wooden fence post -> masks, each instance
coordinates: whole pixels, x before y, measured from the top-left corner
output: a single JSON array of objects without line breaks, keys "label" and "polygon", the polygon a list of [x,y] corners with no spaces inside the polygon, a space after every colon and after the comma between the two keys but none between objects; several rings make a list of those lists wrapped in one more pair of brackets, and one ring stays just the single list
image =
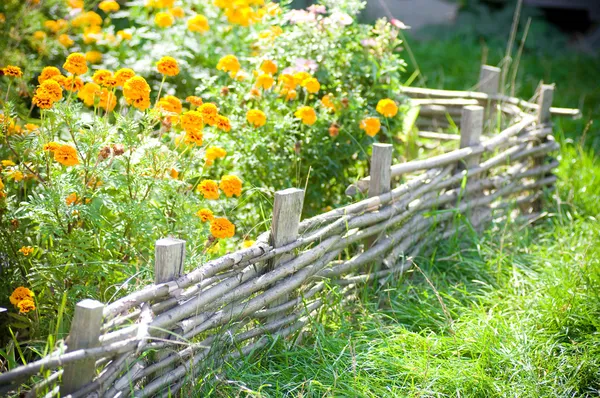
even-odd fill
[{"label": "wooden fence post", "polygon": [[[542,84],[540,90],[538,101],[539,109],[538,108],[537,120],[538,124],[545,124],[550,122],[551,118],[551,111],[550,111],[553,100],[554,90],[554,86]],[[540,212],[543,207],[543,198],[541,197],[532,202],[532,212]],[[541,166],[544,162],[544,157],[539,157],[534,159],[534,166]],[[545,142],[545,139],[541,140]]]},{"label": "wooden fence post", "polygon": [[[270,239],[270,244],[275,248],[283,246],[296,240],[298,236],[298,232],[303,205],[305,190],[294,188],[287,189],[275,192]],[[294,257],[292,253],[287,253],[273,258],[269,263],[267,270],[271,270]],[[274,307],[288,301],[288,294],[275,301],[270,307]],[[276,319],[277,316],[267,318],[267,322]]]},{"label": "wooden fence post", "polygon": [[[89,299],[84,299],[76,305],[73,321],[70,328],[67,352],[72,352],[76,350],[96,347],[99,343],[100,330],[102,325],[104,304],[98,301]],[[60,390],[62,396],[75,392],[85,385],[92,381],[96,373],[95,365],[96,359],[91,358],[65,365]]]},{"label": "wooden fence post", "polygon": [[[478,87],[478,91],[485,93],[489,95],[494,95],[498,94],[501,74],[501,70],[500,68],[488,65],[481,65]],[[485,111],[484,124],[489,123],[490,127],[495,125],[497,113],[494,106],[492,106],[494,102],[488,99]]]},{"label": "wooden fence post", "polygon": [[[462,112],[460,135],[460,148],[471,147],[479,144],[484,122],[484,108],[480,106],[464,106]],[[468,218],[471,223],[475,228],[479,223],[479,221],[491,210],[487,207],[484,208],[472,209]],[[474,155],[465,159],[465,163],[462,167],[468,169],[477,166],[480,161],[481,155]],[[470,177],[467,182],[477,181],[478,177]],[[470,201],[466,195],[463,200]]]},{"label": "wooden fence post", "polygon": [[[372,152],[370,168],[370,177],[368,193],[368,197],[374,197],[390,191],[391,187],[391,170],[392,162],[393,146],[390,144],[375,143],[372,148]],[[372,247],[376,242],[379,236],[373,236],[365,239],[365,249]],[[373,268],[374,270],[378,270],[381,264],[380,262],[376,262]]]}]

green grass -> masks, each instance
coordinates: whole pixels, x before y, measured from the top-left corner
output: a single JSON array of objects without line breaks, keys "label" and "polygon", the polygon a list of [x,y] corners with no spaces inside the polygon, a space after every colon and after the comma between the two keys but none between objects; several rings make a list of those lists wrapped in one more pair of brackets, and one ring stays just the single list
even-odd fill
[{"label": "green grass", "polygon": [[[349,306],[335,303],[316,319],[296,345],[280,341],[240,363],[225,364],[217,374],[207,374],[201,387],[184,389],[187,394],[207,396],[313,397],[328,396],[368,397],[398,396],[515,397],[590,397],[600,395],[600,197],[600,163],[594,151],[600,144],[597,126],[586,127],[591,119],[600,116],[600,95],[594,77],[600,69],[600,60],[569,54],[551,56],[526,55],[522,62],[515,94],[526,98],[532,95],[540,79],[557,83],[556,106],[582,106],[584,117],[578,121],[557,121],[561,145],[558,190],[545,202],[549,215],[536,226],[496,225],[480,236],[473,235],[457,237],[437,245],[431,257],[417,259],[420,270],[413,270],[396,284],[379,290],[365,289],[357,302]],[[476,45],[458,40],[413,45],[429,86],[460,90],[471,87],[477,79],[481,49]],[[490,59],[501,57],[502,49],[488,52]]]}]

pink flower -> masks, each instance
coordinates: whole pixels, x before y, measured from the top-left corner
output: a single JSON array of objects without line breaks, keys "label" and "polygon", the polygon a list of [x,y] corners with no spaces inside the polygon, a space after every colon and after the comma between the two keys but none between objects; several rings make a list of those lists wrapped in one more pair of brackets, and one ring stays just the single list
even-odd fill
[{"label": "pink flower", "polygon": [[410,29],[411,27],[407,25],[406,25],[401,21],[397,19],[393,18],[390,22],[393,26],[401,30],[403,30]]},{"label": "pink flower", "polygon": [[326,7],[323,5],[319,5],[313,4],[307,8],[308,11],[314,14],[325,14],[326,12]]},{"label": "pink flower", "polygon": [[316,16],[314,13],[303,10],[291,10],[284,15],[284,20],[292,24],[297,24],[309,22],[316,22]]}]

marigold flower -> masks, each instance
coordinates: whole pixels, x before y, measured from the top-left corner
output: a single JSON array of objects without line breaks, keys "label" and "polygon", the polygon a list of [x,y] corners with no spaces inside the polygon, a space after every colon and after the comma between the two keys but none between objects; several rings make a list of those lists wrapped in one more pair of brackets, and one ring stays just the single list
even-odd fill
[{"label": "marigold flower", "polygon": [[303,82],[308,79],[312,77],[308,72],[302,71],[294,74],[293,76],[295,83],[295,85],[302,85]]},{"label": "marigold flower", "polygon": [[326,95],[321,98],[321,102],[325,108],[336,111],[335,110],[335,106],[332,101],[331,99],[331,95],[329,94]]},{"label": "marigold flower", "polygon": [[87,82],[83,87],[78,93],[78,98],[84,102],[86,106],[93,106],[95,103],[95,99],[100,97],[99,95],[101,91],[101,87],[95,83]]},{"label": "marigold flower", "polygon": [[158,8],[171,8],[176,0],[149,0],[145,3],[147,7]]},{"label": "marigold flower", "polygon": [[297,98],[297,91],[295,90],[289,90],[286,94],[286,100],[289,101],[293,100]]},{"label": "marigold flower", "polygon": [[188,96],[185,100],[195,106],[201,106],[203,103],[203,99],[197,96]]},{"label": "marigold flower", "polygon": [[69,7],[76,9],[82,9],[84,5],[84,0],[67,0],[67,5],[68,3]]},{"label": "marigold flower", "polygon": [[221,239],[230,238],[235,235],[235,226],[230,221],[225,218],[219,217],[212,220],[210,230],[210,231],[214,238]]},{"label": "marigold flower", "polygon": [[254,245],[255,241],[253,240],[244,240],[242,244],[242,248],[249,248]]},{"label": "marigold flower", "polygon": [[97,64],[101,62],[103,56],[101,52],[97,51],[87,51],[85,55],[85,59],[92,64]]},{"label": "marigold flower", "polygon": [[237,58],[233,55],[226,55],[220,59],[217,65],[217,69],[226,72],[231,72],[234,76],[242,68]]},{"label": "marigold flower", "polygon": [[213,180],[203,180],[198,186],[197,190],[202,193],[205,199],[210,200],[215,200],[219,198],[219,190],[217,182]]},{"label": "marigold flower", "polygon": [[279,75],[278,80],[280,84],[281,84],[283,89],[292,90],[296,88],[297,84],[295,79],[293,75],[283,73]]},{"label": "marigold flower", "polygon": [[169,13],[174,16],[172,17],[178,18],[182,18],[185,16],[185,12],[183,8],[181,7],[174,7],[169,10]]},{"label": "marigold flower", "polygon": [[[28,256],[33,253],[34,250],[33,247],[29,246],[23,246],[17,251],[23,254],[24,256]],[[13,293],[14,295],[14,292]],[[12,303],[12,300],[11,301]]]},{"label": "marigold flower", "polygon": [[25,299],[25,300],[20,301],[17,305],[18,308],[20,313],[27,313],[36,309],[34,301],[29,299]]},{"label": "marigold flower", "polygon": [[79,160],[75,148],[69,145],[60,145],[54,152],[54,160],[65,166],[73,166],[79,164]]},{"label": "marigold flower", "polygon": [[172,112],[179,114],[182,112],[182,104],[180,100],[176,97],[171,95],[166,95],[168,96],[165,96],[160,100],[169,103],[171,106]]},{"label": "marigold flower", "polygon": [[52,79],[48,79],[43,82],[36,90],[36,96],[44,98],[49,98],[53,102],[60,101],[63,97],[62,92],[62,88],[59,83]]},{"label": "marigold flower", "polygon": [[83,80],[77,76],[70,76],[63,79],[62,78],[60,83],[63,88],[69,91],[76,92],[82,89],[84,85]]},{"label": "marigold flower", "polygon": [[36,106],[41,109],[51,109],[54,103],[50,97],[46,94],[44,94],[41,96],[36,94],[32,99],[32,103]]},{"label": "marigold flower", "polygon": [[274,81],[273,77],[269,74],[266,73],[261,75],[257,77],[256,85],[257,87],[261,87],[265,90],[266,90],[272,87],[274,83]]},{"label": "marigold flower", "polygon": [[219,188],[224,192],[226,196],[230,198],[234,195],[239,197],[242,192],[242,180],[238,177],[234,175],[224,175],[221,179],[219,184]]},{"label": "marigold flower", "polygon": [[202,33],[207,32],[210,28],[207,18],[203,15],[197,14],[188,20],[187,23],[188,30],[192,32],[197,32]]},{"label": "marigold flower", "polygon": [[72,205],[78,201],[77,193],[73,192],[66,197],[65,200],[66,205],[68,206]]},{"label": "marigold flower", "polygon": [[33,35],[33,39],[37,41],[42,41],[46,39],[47,35],[45,32],[41,31],[37,30],[39,31],[35,31]]},{"label": "marigold flower", "polygon": [[247,111],[246,116],[247,121],[255,127],[260,127],[265,125],[266,123],[266,117],[265,113],[260,110],[254,109],[252,109]]},{"label": "marigold flower", "polygon": [[277,72],[278,68],[275,62],[271,60],[264,60],[259,69],[265,73],[273,75]]},{"label": "marigold flower", "polygon": [[174,168],[171,168],[170,172],[169,170],[169,176],[174,179],[177,179],[179,176],[179,171]]},{"label": "marigold flower", "polygon": [[125,83],[126,81],[135,76],[135,72],[132,69],[128,68],[121,68],[115,72],[114,77],[116,81],[117,85],[122,87]]},{"label": "marigold flower", "polygon": [[209,166],[213,165],[215,159],[222,158],[224,158],[227,154],[227,153],[223,148],[217,147],[210,147],[206,149],[205,158],[205,163],[208,167]]},{"label": "marigold flower", "polygon": [[158,72],[164,75],[171,76],[175,76],[180,73],[179,67],[177,62],[174,58],[169,56],[165,56],[160,59],[157,63],[157,68]]},{"label": "marigold flower", "polygon": [[6,18],[4,13],[0,13],[0,24],[4,24],[6,22]]},{"label": "marigold flower", "polygon": [[218,121],[218,109],[215,104],[211,103],[205,103],[198,108],[198,111],[202,114],[203,122],[211,126],[215,126]]},{"label": "marigold flower", "polygon": [[2,69],[3,74],[6,76],[12,77],[19,78],[23,76],[23,73],[20,67],[11,65],[7,65],[6,67]]},{"label": "marigold flower", "polygon": [[131,40],[133,36],[132,35],[130,32],[124,30],[120,30],[117,32],[117,36],[118,36],[123,40]]},{"label": "marigold flower", "polygon": [[54,152],[56,150],[61,146],[59,143],[53,142],[48,142],[48,143],[44,145],[43,150],[46,151]]},{"label": "marigold flower", "polygon": [[75,75],[79,75],[87,73],[88,68],[86,60],[87,53],[85,57],[82,53],[72,53],[67,57],[66,61],[63,65],[63,68],[69,72]]},{"label": "marigold flower", "polygon": [[203,222],[211,221],[214,219],[214,215],[212,211],[206,208],[201,208],[196,214],[200,219]]},{"label": "marigold flower", "polygon": [[171,26],[174,22],[174,18],[170,13],[166,12],[158,12],[156,15],[154,20],[156,25],[161,28],[165,28]]},{"label": "marigold flower", "polygon": [[112,0],[103,0],[98,4],[98,8],[99,8],[106,13],[114,12],[119,10],[120,8],[119,4],[116,1]]},{"label": "marigold flower", "polygon": [[13,170],[7,175],[11,178],[16,182],[19,182],[23,180],[24,179],[24,175],[21,171],[17,170]]},{"label": "marigold flower", "polygon": [[182,114],[181,119],[181,127],[187,132],[199,132],[203,127],[204,121],[203,117],[201,113],[197,111],[189,111]]},{"label": "marigold flower", "polygon": [[[20,286],[15,289],[9,298],[11,303],[16,306],[20,301],[27,300],[31,300],[32,297],[34,297],[34,293],[30,289]],[[29,246],[23,246],[18,252],[26,251],[30,254],[34,249]],[[31,251],[28,250],[31,249]]]},{"label": "marigold flower", "polygon": [[228,132],[231,130],[231,126],[230,122],[228,118],[222,115],[218,115],[217,118],[217,128],[223,131]]},{"label": "marigold flower", "polygon": [[397,114],[398,110],[398,107],[394,101],[388,98],[380,100],[379,101],[376,108],[377,112],[381,114],[386,117],[393,117]]},{"label": "marigold flower", "polygon": [[48,66],[43,68],[41,73],[39,77],[38,76],[38,81],[41,85],[45,80],[52,79],[57,76],[61,76],[61,73],[59,69],[53,66]]},{"label": "marigold flower", "polygon": [[310,93],[317,93],[320,89],[320,84],[316,78],[311,77],[311,78],[306,79],[300,84]]},{"label": "marigold flower", "polygon": [[126,99],[128,104],[133,104],[137,107],[143,104],[144,100],[149,100],[150,91],[150,87],[144,78],[140,76],[134,76],[127,80],[124,85],[123,90],[123,94]]},{"label": "marigold flower", "polygon": [[338,136],[339,134],[339,127],[334,123],[332,123],[329,128],[328,130],[330,137],[334,138]]},{"label": "marigold flower", "polygon": [[40,126],[32,123],[26,123],[24,127],[30,132],[32,132],[39,129]]},{"label": "marigold flower", "polygon": [[15,164],[12,160],[8,159],[1,161],[2,166],[5,167],[15,166]]},{"label": "marigold flower", "polygon": [[91,79],[98,85],[111,88],[116,86],[117,82],[113,75],[111,71],[104,69],[100,69],[95,71]]},{"label": "marigold flower", "polygon": [[366,134],[372,137],[376,135],[380,130],[381,125],[380,122],[379,118],[373,117],[369,117],[364,119],[360,122],[360,129],[364,130]]},{"label": "marigold flower", "polygon": [[74,45],[74,41],[66,34],[61,34],[60,36],[59,34],[58,41],[66,48],[68,48]]},{"label": "marigold flower", "polygon": [[315,111],[312,107],[306,106],[301,106],[294,114],[295,116],[300,119],[304,124],[311,125],[315,123],[317,119],[317,117]]},{"label": "marigold flower", "polygon": [[200,131],[186,131],[185,138],[185,142],[188,144],[194,144],[200,146],[202,145],[203,141],[203,133]]}]

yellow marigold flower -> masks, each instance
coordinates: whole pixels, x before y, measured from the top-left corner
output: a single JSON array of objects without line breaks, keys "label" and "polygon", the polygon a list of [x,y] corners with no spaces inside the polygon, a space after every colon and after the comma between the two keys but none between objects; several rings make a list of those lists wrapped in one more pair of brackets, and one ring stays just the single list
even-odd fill
[{"label": "yellow marigold flower", "polygon": [[60,27],[57,21],[52,20],[48,20],[44,22],[44,27],[45,27],[49,30],[54,33],[57,33],[60,29]]},{"label": "yellow marigold flower", "polygon": [[84,102],[86,106],[93,106],[95,103],[95,99],[98,98],[101,91],[101,87],[95,83],[87,82],[83,87],[78,93],[78,98]]},{"label": "yellow marigold flower", "polygon": [[203,99],[197,96],[188,96],[185,100],[195,106],[201,106],[203,103]]},{"label": "yellow marigold flower", "polygon": [[41,109],[51,109],[54,103],[48,96],[41,96],[35,95],[32,99],[32,103],[36,106]]},{"label": "yellow marigold flower", "polygon": [[105,69],[100,69],[95,71],[91,79],[98,85],[111,88],[116,86],[117,82],[114,77],[112,72]]},{"label": "yellow marigold flower", "polygon": [[254,109],[252,109],[247,111],[246,116],[247,121],[255,127],[260,127],[265,125],[266,123],[266,117],[265,113],[260,110]]},{"label": "yellow marigold flower", "polygon": [[297,91],[292,89],[292,90],[287,91],[286,96],[286,100],[289,101],[293,100],[297,98]]},{"label": "yellow marigold flower", "polygon": [[394,101],[388,98],[387,99],[383,99],[379,101],[376,108],[377,112],[381,114],[386,117],[393,117],[397,114],[398,110],[398,107]]},{"label": "yellow marigold flower", "polygon": [[63,66],[64,69],[71,73],[75,75],[80,75],[86,73],[88,69],[86,60],[88,52],[85,56],[80,53],[72,53],[67,57],[66,61]]},{"label": "yellow marigold flower", "polygon": [[19,182],[23,180],[24,176],[24,175],[21,171],[17,170],[13,170],[7,175],[11,178],[16,182]]},{"label": "yellow marigold flower", "polygon": [[218,115],[217,118],[217,128],[223,131],[228,132],[231,130],[231,126],[230,122],[228,118],[222,115]]},{"label": "yellow marigold flower", "polygon": [[220,217],[214,219],[211,223],[210,231],[213,236],[218,239],[222,239],[229,238],[233,237],[235,233],[235,227],[230,221],[225,218]]},{"label": "yellow marigold flower", "polygon": [[316,113],[315,112],[313,108],[308,106],[301,106],[294,114],[295,116],[300,119],[304,124],[311,125],[315,123],[317,119]]},{"label": "yellow marigold flower", "polygon": [[4,188],[5,187],[3,182],[1,178],[0,179],[0,190],[1,192]]},{"label": "yellow marigold flower", "polygon": [[257,77],[256,85],[257,87],[261,87],[265,90],[266,90],[272,87],[274,83],[274,81],[273,77],[269,74],[266,73],[261,75]]},{"label": "yellow marigold flower", "polygon": [[317,93],[320,89],[320,84],[316,78],[310,77],[312,78],[305,79],[302,83],[301,85],[310,93]]},{"label": "yellow marigold flower", "polygon": [[115,72],[114,77],[116,81],[117,85],[122,87],[125,83],[128,80],[134,76],[135,76],[135,72],[132,69],[128,68],[121,68]]},{"label": "yellow marigold flower", "polygon": [[226,196],[230,198],[234,195],[239,197],[242,192],[242,180],[236,176],[232,175],[224,175],[221,179],[219,184],[219,188],[224,192]]},{"label": "yellow marigold flower", "polygon": [[203,180],[198,186],[197,190],[202,193],[205,199],[211,200],[215,200],[219,198],[219,191],[217,182],[213,180]]},{"label": "yellow marigold flower", "polygon": [[181,127],[187,132],[199,132],[203,127],[204,121],[203,117],[201,113],[197,111],[189,111],[184,113],[181,117]]},{"label": "yellow marigold flower", "polygon": [[32,132],[40,128],[39,127],[39,126],[35,124],[31,123],[26,123],[24,127],[30,132]]},{"label": "yellow marigold flower", "polygon": [[159,27],[164,28],[171,26],[174,22],[174,18],[173,17],[170,13],[166,12],[158,12],[156,15],[154,20],[156,25]]},{"label": "yellow marigold flower", "polygon": [[217,124],[218,120],[218,109],[215,104],[211,103],[206,103],[201,105],[198,109],[202,116],[204,123],[209,124],[207,125],[213,126]]},{"label": "yellow marigold flower", "polygon": [[97,64],[101,62],[103,56],[101,52],[97,51],[87,51],[85,55],[85,60],[86,60],[92,64]]},{"label": "yellow marigold flower", "polygon": [[[98,94],[100,99],[98,106],[108,111],[112,111],[116,105],[116,96],[109,90],[105,89],[101,89]],[[142,110],[147,109],[150,105],[149,99],[143,99],[136,104],[134,101],[134,106]],[[144,101],[143,105],[139,104]]]},{"label": "yellow marigold flower", "polygon": [[150,87],[144,78],[140,76],[134,76],[127,80],[124,85],[123,90],[123,94],[126,99],[128,104],[134,103],[134,107],[136,101],[139,102],[147,99],[149,100],[150,91],[151,91]]},{"label": "yellow marigold flower", "polygon": [[185,12],[183,8],[181,7],[174,7],[169,10],[169,11],[173,17],[178,18],[182,18],[185,16]]},{"label": "yellow marigold flower", "polygon": [[15,163],[11,160],[6,159],[8,160],[2,160],[1,163],[3,167],[6,167],[15,166]]},{"label": "yellow marigold flower", "polygon": [[279,83],[281,84],[283,89],[292,90],[296,88],[297,84],[295,79],[293,75],[287,74],[283,73],[285,74],[280,74],[278,78]]},{"label": "yellow marigold flower", "polygon": [[36,91],[36,96],[40,96],[42,97],[47,95],[53,102],[60,101],[63,97],[62,92],[62,88],[59,83],[52,79],[48,79],[41,84]]},{"label": "yellow marigold flower", "polygon": [[73,192],[66,197],[65,200],[66,205],[68,206],[72,205],[77,202],[78,198],[76,193],[74,192]]},{"label": "yellow marigold flower", "polygon": [[158,8],[169,8],[173,7],[175,0],[147,0],[146,5],[147,7]]},{"label": "yellow marigold flower", "polygon": [[[9,298],[11,303],[16,306],[20,301],[27,300],[31,300],[32,297],[34,297],[34,293],[30,289],[20,286],[15,289]],[[25,255],[30,255],[33,250],[34,249],[29,246],[24,246],[18,251],[23,253],[25,252],[29,253]]]},{"label": "yellow marigold flower", "polygon": [[210,147],[206,149],[205,158],[205,163],[207,166],[211,166],[214,162],[214,160],[220,158],[224,158],[227,154],[227,153],[223,148],[217,147]]},{"label": "yellow marigold flower", "polygon": [[242,244],[242,248],[249,248],[254,245],[255,241],[253,240],[244,240],[244,242]]},{"label": "yellow marigold flower", "polygon": [[133,36],[132,35],[130,32],[124,30],[120,30],[117,32],[117,36],[118,36],[123,40],[131,40]]},{"label": "yellow marigold flower", "polygon": [[180,73],[179,67],[177,62],[174,58],[169,56],[165,56],[160,59],[157,63],[157,69],[161,74],[169,76],[175,76]]},{"label": "yellow marigold flower", "polygon": [[4,24],[6,22],[6,18],[4,13],[0,13],[0,24]]},{"label": "yellow marigold flower", "polygon": [[38,81],[41,85],[45,80],[52,79],[57,76],[61,76],[61,73],[59,69],[55,67],[51,66],[48,66],[43,68],[41,73],[39,77],[38,76]]},{"label": "yellow marigold flower", "polygon": [[203,133],[200,131],[186,131],[185,138],[185,142],[188,144],[194,144],[200,146],[202,145],[203,141]]},{"label": "yellow marigold flower", "polygon": [[62,34],[58,37],[58,41],[66,48],[73,46],[74,42],[67,34]]},{"label": "yellow marigold flower", "polygon": [[120,8],[119,4],[116,1],[112,0],[103,0],[98,4],[98,8],[99,8],[106,13],[114,12],[119,10]]},{"label": "yellow marigold flower", "polygon": [[335,110],[335,106],[332,101],[331,99],[331,95],[329,94],[326,95],[321,98],[321,102],[325,108],[336,111]]},{"label": "yellow marigold flower", "polygon": [[54,160],[63,165],[68,166],[73,166],[79,164],[79,160],[75,148],[69,145],[60,145],[54,152]]},{"label": "yellow marigold flower", "polygon": [[69,77],[62,79],[60,83],[63,88],[69,91],[76,92],[82,89],[84,85],[83,80],[77,76],[69,76]]},{"label": "yellow marigold flower", "polygon": [[167,95],[162,98],[161,101],[165,101],[169,103],[172,107],[172,112],[179,114],[182,112],[182,104],[180,100],[176,97],[171,95]]},{"label": "yellow marigold flower", "polygon": [[43,150],[46,151],[54,152],[55,151],[60,147],[60,144],[55,142],[48,142],[48,143],[44,145]]},{"label": "yellow marigold flower", "polygon": [[207,18],[203,15],[197,14],[188,20],[187,23],[188,30],[192,32],[197,32],[202,33],[206,32],[211,29],[210,28]]},{"label": "yellow marigold flower", "polygon": [[19,78],[23,76],[23,73],[20,67],[11,65],[9,65],[2,69],[3,74],[6,76],[12,77]]},{"label": "yellow marigold flower", "polygon": [[234,76],[242,68],[237,58],[233,55],[226,55],[220,59],[217,65],[217,69],[226,72],[231,72]]},{"label": "yellow marigold flower", "polygon": [[27,313],[36,309],[34,301],[29,299],[25,299],[25,300],[20,301],[17,305],[18,308],[20,313]]},{"label": "yellow marigold flower", "polygon": [[214,215],[212,211],[206,208],[201,208],[196,214],[200,219],[203,222],[211,221],[214,219]]},{"label": "yellow marigold flower", "polygon": [[259,69],[265,73],[273,75],[277,72],[278,68],[275,62],[271,60],[264,60]]},{"label": "yellow marigold flower", "polygon": [[373,117],[369,117],[364,119],[360,122],[360,129],[364,130],[366,134],[372,137],[376,135],[380,130],[381,125],[380,122],[379,118]]},{"label": "yellow marigold flower", "polygon": [[42,41],[46,39],[47,35],[45,32],[41,31],[37,30],[39,31],[35,31],[33,35],[33,39],[38,41]]},{"label": "yellow marigold flower", "polygon": [[[29,246],[24,246],[17,250],[25,256],[28,256],[33,253],[34,250],[33,247]],[[14,295],[14,292],[13,293]]]},{"label": "yellow marigold flower", "polygon": [[295,85],[302,85],[303,82],[308,79],[312,77],[308,72],[307,72],[301,71],[303,72],[298,72],[293,75],[294,81],[295,81]]}]

